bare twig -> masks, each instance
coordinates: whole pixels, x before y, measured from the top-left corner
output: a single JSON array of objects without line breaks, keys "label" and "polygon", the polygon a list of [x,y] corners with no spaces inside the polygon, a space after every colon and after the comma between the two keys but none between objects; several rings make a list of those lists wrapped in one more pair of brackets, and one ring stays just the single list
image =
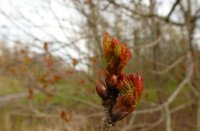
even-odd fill
[{"label": "bare twig", "polygon": [[188,79],[189,81],[190,76],[187,77],[182,81],[174,92],[168,99],[167,101],[160,105],[156,107],[148,109],[140,110],[136,111],[136,114],[139,114],[152,113],[159,111],[165,107],[166,106],[167,106],[173,101],[183,88],[186,83],[187,85]]},{"label": "bare twig", "polygon": [[181,57],[172,64],[170,65],[165,69],[161,71],[155,71],[157,72],[154,71],[153,73],[161,75],[165,74],[174,68],[180,63],[184,60],[185,56],[183,56]]},{"label": "bare twig", "polygon": [[126,131],[130,129],[131,129],[132,126],[134,121],[135,121],[136,115],[136,113],[134,111],[131,116],[131,118],[126,126],[124,128],[123,127],[121,131]]},{"label": "bare twig", "polygon": [[160,118],[156,121],[148,125],[148,127],[144,130],[147,131],[151,130],[163,122],[165,117],[164,116],[164,112],[162,110]]},{"label": "bare twig", "polygon": [[186,25],[184,23],[173,21],[169,19],[167,20],[165,16],[163,17],[164,16],[160,16],[154,13],[141,13],[141,11],[138,11],[134,9],[132,9],[127,6],[123,4],[119,4],[117,3],[113,0],[108,0],[110,3],[118,7],[120,7],[127,10],[127,11],[131,11],[129,12],[136,14],[134,15],[139,15],[139,16],[152,18],[152,17],[156,18],[160,20],[168,23],[171,24],[182,27],[182,26]]},{"label": "bare twig", "polygon": [[112,121],[110,117],[109,116],[108,114],[103,120],[101,126],[100,127],[100,131],[109,131],[109,130],[112,125]]},{"label": "bare twig", "polygon": [[189,101],[189,102],[182,104],[172,109],[171,108],[170,114],[172,114],[185,108],[189,106],[190,106],[196,102],[192,101]]},{"label": "bare twig", "polygon": [[186,70],[186,76],[183,80],[179,85],[172,95],[171,95],[165,103],[165,105],[169,105],[175,98],[183,88],[185,84],[187,84],[192,76],[193,72],[193,65],[192,58],[190,57],[192,57],[190,52],[188,52],[187,57],[186,65],[187,63],[188,65],[188,66]]},{"label": "bare twig", "polygon": [[136,111],[136,114],[140,114],[151,113],[159,111],[164,108],[166,107],[164,106],[169,106],[169,104],[173,102],[173,101],[183,88],[190,80],[193,73],[193,65],[192,61],[191,54],[189,51],[187,55],[187,59],[186,63],[187,62],[186,64],[188,64],[188,66],[186,70],[186,75],[184,79],[182,81],[178,86],[176,90],[173,93],[167,100],[167,101],[160,105],[156,107],[148,109],[140,110]]},{"label": "bare twig", "polygon": [[27,96],[27,93],[17,93],[19,94],[14,94],[2,97],[0,97],[0,106],[3,106],[10,103],[11,102],[16,101]]},{"label": "bare twig", "polygon": [[133,125],[129,128],[129,130],[138,129],[144,128],[142,130],[142,131],[146,131],[151,130],[163,122],[165,117],[164,116],[164,112],[162,111],[160,118],[154,122],[150,123],[145,123]]},{"label": "bare twig", "polygon": [[159,45],[159,43],[162,39],[163,35],[159,35],[161,36],[159,37],[154,41],[148,44],[143,45],[135,47],[133,48],[137,49],[144,48],[148,48],[156,46],[158,43]]},{"label": "bare twig", "polygon": [[60,116],[58,115],[52,115],[43,113],[39,112],[41,113],[37,112],[36,114],[36,112],[29,114],[31,113],[25,113],[15,112],[11,112],[10,115],[12,115],[17,116],[15,115],[20,116],[28,117],[32,116],[30,117],[41,118],[60,118]]},{"label": "bare twig", "polygon": [[166,131],[172,131],[171,126],[171,117],[169,109],[166,105],[165,107],[164,110],[165,108],[166,120]]},{"label": "bare twig", "polygon": [[191,82],[188,82],[189,87],[192,92],[195,96],[199,98],[200,96],[197,90],[196,88],[195,90],[195,86],[194,88]]},{"label": "bare twig", "polygon": [[180,0],[176,0],[171,9],[169,13],[166,18],[166,22],[167,21],[169,20],[171,15],[178,4],[179,4]]}]

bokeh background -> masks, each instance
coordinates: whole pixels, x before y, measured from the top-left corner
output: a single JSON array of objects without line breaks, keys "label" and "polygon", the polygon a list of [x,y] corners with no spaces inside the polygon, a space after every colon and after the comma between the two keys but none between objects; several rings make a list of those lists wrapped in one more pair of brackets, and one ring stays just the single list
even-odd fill
[{"label": "bokeh background", "polygon": [[139,72],[144,78],[145,84],[143,93],[137,108],[130,116],[119,122],[110,130],[115,131],[200,131],[200,23],[200,0],[90,0],[0,0],[0,131],[97,131],[101,121],[104,116],[104,111],[100,100],[95,91],[95,80],[103,78],[102,51],[102,37],[105,30],[112,36],[118,37],[121,42],[125,42],[132,53],[132,58],[126,67],[125,72]]}]

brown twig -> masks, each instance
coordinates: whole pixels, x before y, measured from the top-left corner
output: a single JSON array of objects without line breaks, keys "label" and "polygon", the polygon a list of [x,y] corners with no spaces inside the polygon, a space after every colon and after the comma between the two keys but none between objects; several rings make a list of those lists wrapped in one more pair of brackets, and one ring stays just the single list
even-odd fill
[{"label": "brown twig", "polygon": [[102,125],[101,123],[100,130],[98,131],[109,131],[109,130],[112,125],[112,121],[109,115],[105,115],[107,116],[102,120]]}]

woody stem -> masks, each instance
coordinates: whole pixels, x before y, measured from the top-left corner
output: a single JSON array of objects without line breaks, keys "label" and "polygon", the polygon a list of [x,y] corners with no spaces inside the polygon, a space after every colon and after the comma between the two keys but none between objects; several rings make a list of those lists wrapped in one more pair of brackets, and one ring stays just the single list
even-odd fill
[{"label": "woody stem", "polygon": [[106,116],[102,121],[100,128],[100,130],[98,131],[109,131],[110,127],[111,127],[113,122],[112,123],[112,119],[109,113],[109,111],[110,110],[106,109]]}]

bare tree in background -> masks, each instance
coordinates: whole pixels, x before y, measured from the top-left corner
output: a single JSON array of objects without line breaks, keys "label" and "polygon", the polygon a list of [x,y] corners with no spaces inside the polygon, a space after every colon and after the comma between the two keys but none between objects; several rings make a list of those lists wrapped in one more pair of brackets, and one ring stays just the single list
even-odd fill
[{"label": "bare tree in background", "polygon": [[[60,33],[63,37],[61,40],[46,28],[46,22],[42,25],[37,24],[23,12],[18,11],[16,18],[12,18],[8,13],[1,10],[0,14],[9,21],[11,25],[21,32],[29,40],[21,40],[21,43],[37,50],[42,50],[45,42],[49,45],[49,52],[61,56],[63,61],[69,65],[73,66],[73,62],[78,62],[75,67],[85,68],[87,79],[90,83],[94,83],[95,78],[102,76],[99,69],[102,67],[101,63],[102,49],[101,44],[102,38],[102,34],[106,31],[124,41],[131,50],[133,54],[133,58],[126,70],[137,70],[138,68],[145,80],[145,88],[141,106],[127,119],[113,129],[126,131],[131,130],[159,130],[165,128],[166,131],[179,130],[195,130],[200,131],[200,97],[199,93],[200,67],[199,34],[200,30],[200,4],[198,0],[174,0],[169,5],[169,10],[166,14],[162,13],[162,1],[154,0],[150,0],[146,2],[139,0],[129,1],[101,0],[103,1],[93,0],[77,0],[71,1],[59,0],[51,1],[45,0],[41,6],[42,10],[50,15],[55,25],[53,25]],[[72,10],[78,18],[73,21],[66,18],[65,13],[61,14],[54,7],[55,4],[67,10]],[[35,34],[29,33],[29,27],[33,27],[44,34],[48,39],[46,40]],[[188,113],[186,109],[190,109],[195,114],[184,123],[188,116],[183,115],[184,119],[180,117],[181,114]],[[3,37],[6,41],[17,42],[17,38],[9,36]],[[11,33],[11,27],[7,26],[1,27],[1,29]],[[33,14],[37,14],[42,20],[42,15],[35,10]],[[73,56],[71,52],[76,52],[78,57]],[[157,99],[151,99],[153,93]],[[21,20],[23,24],[17,23],[18,20]],[[66,22],[70,23],[70,26],[66,26]],[[79,47],[85,47],[84,51]]]}]

